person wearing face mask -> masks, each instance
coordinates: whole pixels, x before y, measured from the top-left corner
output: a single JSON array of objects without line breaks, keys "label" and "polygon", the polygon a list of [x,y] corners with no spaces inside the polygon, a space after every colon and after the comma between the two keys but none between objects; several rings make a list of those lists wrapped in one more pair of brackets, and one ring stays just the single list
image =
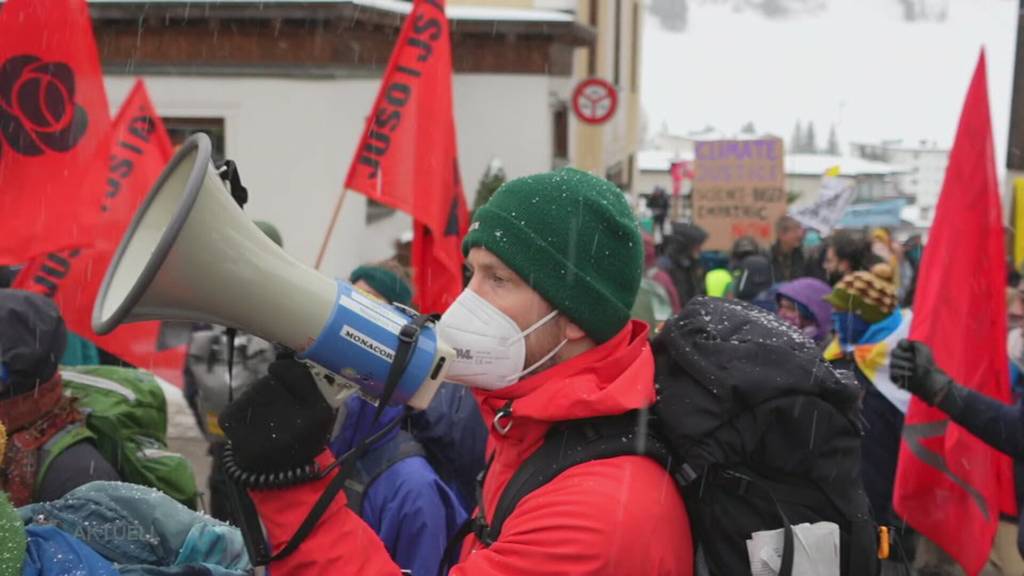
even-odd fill
[{"label": "person wearing face mask", "polygon": [[870,271],[858,271],[844,276],[825,299],[836,310],[833,314],[835,337],[824,353],[824,358],[838,368],[852,371],[863,388],[863,416],[866,422],[862,451],[862,466],[865,488],[877,522],[894,526],[903,525],[894,516],[891,503],[904,416],[911,396],[893,382],[889,364],[889,353],[909,332],[911,313],[896,306],[896,288],[892,280],[893,272],[889,264],[875,264]]},{"label": "person wearing face mask", "polygon": [[801,278],[785,283],[779,286],[776,298],[778,305],[778,316],[801,331],[805,336],[819,344],[825,341],[831,332],[832,314],[832,306],[823,299],[831,293],[831,288],[822,281],[815,278]]},{"label": "person wearing face mask", "polygon": [[[644,323],[628,318],[643,274],[643,247],[637,224],[621,191],[607,181],[571,168],[509,181],[476,213],[462,247],[471,276],[468,286],[441,318],[437,333],[458,353],[446,379],[472,388],[490,432],[477,522],[487,522],[516,470],[538,448],[553,425],[565,421],[622,414],[651,406],[655,402],[654,363]],[[453,575],[626,574],[692,575],[693,566],[692,538],[685,506],[672,478],[659,464],[645,457],[624,456],[586,462],[572,467],[519,502],[494,541],[481,541],[474,533],[462,540],[460,560],[448,573]],[[269,564],[274,574],[399,574],[379,541],[337,497],[297,552]],[[279,490],[250,490],[274,551],[282,550],[331,477]],[[323,411],[312,380],[285,390],[272,377],[283,368],[271,366],[271,378],[221,418],[232,443],[244,449],[254,422],[275,417],[260,400],[263,392],[293,398],[298,410]],[[318,462],[330,462],[321,452]]]}]

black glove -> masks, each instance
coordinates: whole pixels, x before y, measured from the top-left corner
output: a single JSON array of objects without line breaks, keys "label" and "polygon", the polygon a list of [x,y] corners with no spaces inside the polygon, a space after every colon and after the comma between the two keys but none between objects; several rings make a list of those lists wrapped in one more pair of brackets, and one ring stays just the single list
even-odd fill
[{"label": "black glove", "polygon": [[325,447],[334,423],[334,413],[322,395],[306,365],[293,359],[274,361],[268,368],[269,375],[254,382],[245,393],[221,413],[219,422],[231,444],[235,461],[242,470],[253,472],[277,472],[290,470],[309,464]]},{"label": "black glove", "polygon": [[932,406],[939,405],[956,385],[954,381],[936,365],[931,351],[925,344],[904,339],[900,341],[891,354],[891,374],[893,382],[899,386],[908,390]]}]

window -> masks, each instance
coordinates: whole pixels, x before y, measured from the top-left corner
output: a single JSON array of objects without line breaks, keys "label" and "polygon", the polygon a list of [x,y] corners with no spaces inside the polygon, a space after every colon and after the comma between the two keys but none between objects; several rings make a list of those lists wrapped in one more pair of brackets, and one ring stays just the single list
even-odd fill
[{"label": "window", "polygon": [[568,105],[564,102],[560,102],[555,105],[553,112],[552,130],[553,128],[552,141],[553,147],[552,151],[553,159],[553,168],[557,169],[567,165],[569,156],[569,116]]},{"label": "window", "polygon": [[621,41],[622,19],[622,0],[615,0],[615,8],[614,33],[613,40],[614,44],[613,55],[613,85],[617,87],[621,87]]},{"label": "window", "polygon": [[208,135],[212,143],[212,155],[215,163],[223,162],[225,155],[225,124],[223,118],[164,117],[163,121],[168,134],[175,149],[184,143],[187,138],[195,133],[202,132]]},{"label": "window", "polygon": [[631,35],[630,72],[630,77],[631,91],[636,94],[639,90],[639,57],[640,45],[639,30],[641,14],[640,9],[640,2],[638,1],[633,3],[632,8]]},{"label": "window", "polygon": [[[596,69],[597,67],[596,62],[597,58],[596,51],[600,43],[595,41],[595,45],[588,48],[588,77],[594,77],[597,73]],[[589,24],[599,35],[598,21],[598,13],[599,7],[598,0],[590,0],[589,11]]]}]

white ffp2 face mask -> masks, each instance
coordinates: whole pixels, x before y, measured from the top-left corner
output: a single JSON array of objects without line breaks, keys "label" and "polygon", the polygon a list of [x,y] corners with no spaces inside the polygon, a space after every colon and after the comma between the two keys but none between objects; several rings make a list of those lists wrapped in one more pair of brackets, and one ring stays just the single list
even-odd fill
[{"label": "white ffp2 face mask", "polygon": [[456,356],[445,379],[457,383],[490,390],[495,390],[509,386],[551,358],[567,343],[566,339],[532,366],[524,368],[526,349],[525,338],[557,315],[557,309],[521,332],[515,321],[471,290],[465,289],[440,319],[437,328],[440,339],[455,350]]}]

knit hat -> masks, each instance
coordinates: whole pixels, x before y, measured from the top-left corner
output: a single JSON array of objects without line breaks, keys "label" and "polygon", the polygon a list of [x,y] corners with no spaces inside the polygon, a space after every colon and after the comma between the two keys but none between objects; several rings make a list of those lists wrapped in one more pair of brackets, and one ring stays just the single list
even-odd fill
[{"label": "knit hat", "polygon": [[283,239],[278,229],[272,223],[265,221],[254,221],[254,224],[271,240],[280,247],[283,247]]},{"label": "knit hat", "polygon": [[37,385],[46,382],[54,376],[60,359],[65,350],[67,337],[64,321],[53,301],[39,294],[22,290],[0,289],[0,364],[4,375],[0,382],[0,396],[6,397],[37,389]]},{"label": "knit hat", "polygon": [[622,192],[608,181],[575,169],[565,169],[512,180],[503,185],[487,203],[476,211],[463,245],[464,254],[474,247],[485,247],[520,276],[554,307],[599,343],[609,340],[628,323],[643,272],[643,245],[637,223]]},{"label": "knit hat", "polygon": [[852,312],[873,325],[889,316],[896,307],[896,288],[893,282],[893,272],[888,263],[874,264],[869,271],[858,271],[844,276],[825,299],[838,311]]},{"label": "knit hat", "polygon": [[[0,574],[21,574],[26,552],[27,541],[24,526],[17,512],[9,500],[7,494],[0,492]],[[0,421],[0,466],[2,464],[6,446],[6,434],[4,426]]]},{"label": "knit hat", "polygon": [[388,301],[408,306],[411,304],[412,292],[408,282],[393,271],[381,266],[365,265],[357,268],[350,274],[349,282],[353,284],[361,280],[365,282]]},{"label": "knit hat", "polygon": [[759,254],[761,251],[759,246],[754,238],[750,236],[741,236],[733,244],[731,251],[731,257],[737,262],[741,261],[748,256]]}]

